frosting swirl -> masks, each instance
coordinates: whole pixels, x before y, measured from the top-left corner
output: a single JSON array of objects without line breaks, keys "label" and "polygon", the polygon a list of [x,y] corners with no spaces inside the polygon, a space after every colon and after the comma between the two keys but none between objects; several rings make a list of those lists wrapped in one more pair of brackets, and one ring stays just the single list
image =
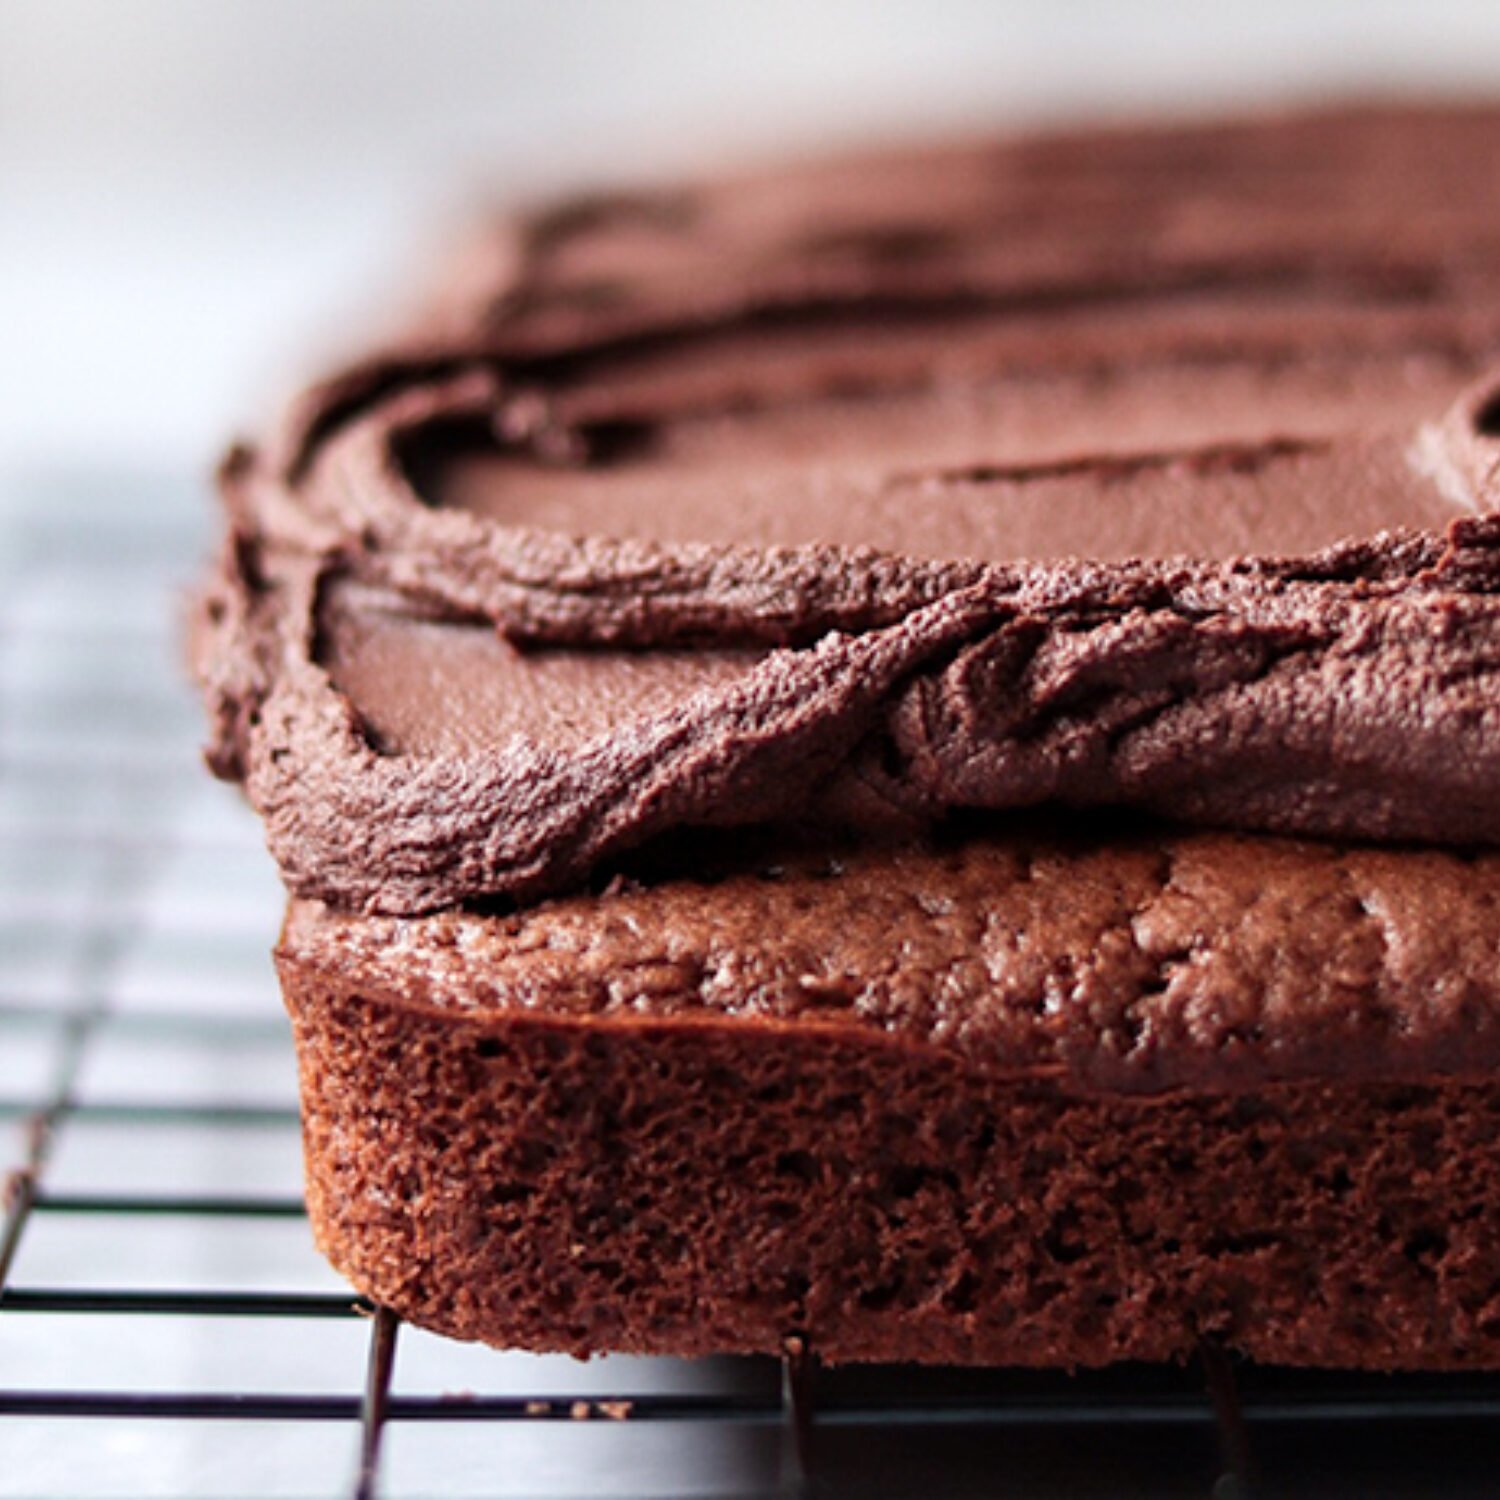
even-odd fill
[{"label": "frosting swirl", "polygon": [[232,535],[202,609],[197,655],[214,722],[211,764],[246,783],[292,890],[357,910],[409,914],[489,898],[546,896],[672,828],[817,818],[860,830],[909,830],[974,809],[1128,805],[1194,823],[1343,839],[1500,844],[1500,224],[1499,193],[1500,113],[1314,115],[1239,127],[1055,138],[868,160],[674,195],[577,204],[497,231],[408,339],[304,396],[266,445],[233,452],[221,472]]}]

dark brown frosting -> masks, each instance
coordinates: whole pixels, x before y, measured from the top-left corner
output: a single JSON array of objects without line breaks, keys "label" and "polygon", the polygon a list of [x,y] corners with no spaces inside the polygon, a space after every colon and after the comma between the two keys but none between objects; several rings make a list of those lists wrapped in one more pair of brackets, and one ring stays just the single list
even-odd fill
[{"label": "dark brown frosting", "polygon": [[213,765],[246,782],[292,890],[356,910],[411,914],[484,897],[546,895],[673,828],[816,818],[857,830],[910,829],[972,809],[1129,804],[1191,823],[1342,839],[1500,844],[1500,429],[1500,112],[1355,112],[1163,131],[1061,136],[848,162],[685,192],[581,202],[494,231],[406,341],[309,393],[263,448],[237,450],[223,469],[233,535],[205,609],[198,656],[214,717]]}]

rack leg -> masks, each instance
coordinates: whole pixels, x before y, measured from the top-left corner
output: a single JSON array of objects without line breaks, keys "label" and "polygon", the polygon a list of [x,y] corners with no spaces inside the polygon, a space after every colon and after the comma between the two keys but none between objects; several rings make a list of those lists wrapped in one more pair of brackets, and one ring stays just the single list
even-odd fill
[{"label": "rack leg", "polygon": [[811,1473],[811,1441],[813,1414],[813,1383],[816,1361],[801,1337],[793,1336],[784,1341],[781,1367],[782,1395],[786,1439],[783,1464],[783,1490],[789,1496],[801,1496],[807,1494]]},{"label": "rack leg", "polygon": [[381,1442],[386,1418],[399,1322],[397,1316],[388,1309],[379,1306],[374,1313],[367,1371],[367,1377],[361,1412],[361,1440],[359,1469],[353,1494],[354,1500],[375,1500]]},{"label": "rack leg", "polygon": [[1223,1472],[1213,1489],[1212,1500],[1254,1500],[1253,1471],[1248,1430],[1244,1417],[1232,1364],[1222,1345],[1213,1339],[1205,1338],[1199,1342],[1198,1354],[1217,1425]]}]

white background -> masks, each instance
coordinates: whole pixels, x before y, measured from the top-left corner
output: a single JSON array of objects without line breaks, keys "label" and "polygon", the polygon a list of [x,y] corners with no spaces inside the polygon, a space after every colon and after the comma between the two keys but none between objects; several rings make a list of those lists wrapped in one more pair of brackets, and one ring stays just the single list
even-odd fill
[{"label": "white background", "polygon": [[878,137],[1089,114],[1200,111],[1246,102],[1418,90],[1500,94],[1500,6],[1486,0],[1386,3],[1128,4],[1090,0],[315,0],[0,0],[0,478],[58,466],[192,472],[320,355],[483,191],[505,196]]}]

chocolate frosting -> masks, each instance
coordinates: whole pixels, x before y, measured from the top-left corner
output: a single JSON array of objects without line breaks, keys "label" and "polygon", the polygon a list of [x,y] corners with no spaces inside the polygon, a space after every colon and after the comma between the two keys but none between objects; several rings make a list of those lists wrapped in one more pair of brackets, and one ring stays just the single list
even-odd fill
[{"label": "chocolate frosting", "polygon": [[406,339],[307,394],[263,447],[236,449],[221,472],[233,531],[203,611],[197,654],[214,721],[211,764],[247,785],[292,890],[348,909],[406,914],[497,896],[529,899],[573,885],[610,860],[673,828],[819,819],[858,831],[909,831],[975,809],[1128,804],[1192,823],[1341,839],[1500,844],[1500,348],[1500,112],[1355,111],[1177,130],[1069,135],[857,160],[683,192],[582,201],[495,229]]}]

